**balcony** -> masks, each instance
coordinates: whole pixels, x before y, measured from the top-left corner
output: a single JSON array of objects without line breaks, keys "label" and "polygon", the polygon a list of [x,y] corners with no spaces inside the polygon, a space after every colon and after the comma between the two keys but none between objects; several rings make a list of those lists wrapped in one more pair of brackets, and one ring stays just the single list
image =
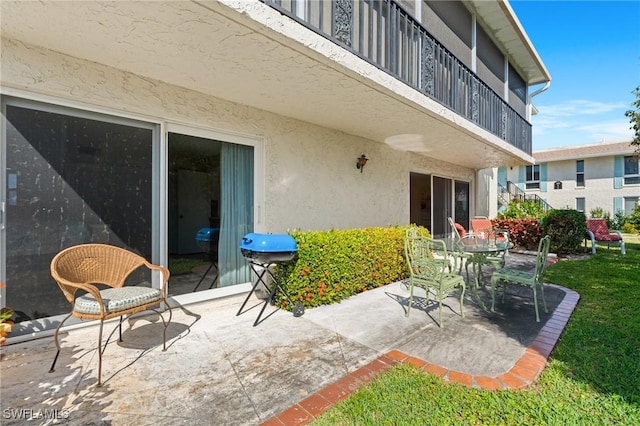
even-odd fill
[{"label": "balcony", "polygon": [[[343,132],[368,141],[384,143],[396,137],[412,136],[419,140],[419,149],[405,148],[435,160],[473,169],[531,163],[531,126],[393,2],[368,0],[275,2],[270,0],[203,0],[176,2],[1,2],[3,21],[0,34],[4,46],[24,45],[34,55],[61,54],[110,67],[106,77],[119,80],[126,72],[125,84],[136,83],[151,91],[159,90],[159,83],[170,85],[175,100],[166,108],[190,111],[196,124],[224,129],[225,122],[201,122],[200,110],[214,111],[225,107],[225,100],[252,110],[248,115],[254,115],[256,110]],[[479,1],[475,6],[485,8],[484,15],[499,17],[509,26],[505,11],[493,10],[503,3]],[[87,90],[83,95],[87,104],[101,105],[111,103]],[[530,61],[533,77],[525,79],[531,84],[539,83],[539,64]],[[504,31],[508,39],[524,45],[510,26]],[[518,60],[526,65],[530,50],[518,47],[524,58]],[[354,5],[350,15],[338,11],[345,5]],[[38,85],[26,80],[23,85],[38,90]],[[212,96],[205,103],[199,98],[201,94]],[[303,5],[311,8],[300,14]],[[16,62],[29,59],[18,56]],[[424,160],[411,157],[416,163]],[[146,110],[146,104],[136,108]]]},{"label": "balcony", "polygon": [[391,0],[320,0],[308,2],[300,0],[261,0],[279,11],[385,71],[446,107],[504,140],[514,147],[531,156],[532,150],[531,125],[415,20],[399,5]]}]

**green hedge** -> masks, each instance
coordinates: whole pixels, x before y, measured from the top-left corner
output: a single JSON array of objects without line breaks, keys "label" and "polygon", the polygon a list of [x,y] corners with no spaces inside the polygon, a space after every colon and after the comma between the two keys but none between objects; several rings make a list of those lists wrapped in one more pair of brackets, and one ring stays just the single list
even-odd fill
[{"label": "green hedge", "polygon": [[[322,231],[295,231],[290,233],[296,241],[298,248],[296,260],[280,267],[277,273],[281,278],[281,282],[294,303],[301,301],[307,308],[338,302],[358,293],[404,279],[409,275],[404,254],[404,238],[406,227],[388,227],[386,228],[368,228]],[[279,295],[276,304],[286,309],[290,309],[286,299]]]},{"label": "green hedge", "polygon": [[587,231],[585,214],[576,210],[570,209],[553,209],[545,217],[543,223],[543,232],[551,237],[550,251],[559,254],[563,254],[576,253],[581,251],[581,244],[585,237]]}]

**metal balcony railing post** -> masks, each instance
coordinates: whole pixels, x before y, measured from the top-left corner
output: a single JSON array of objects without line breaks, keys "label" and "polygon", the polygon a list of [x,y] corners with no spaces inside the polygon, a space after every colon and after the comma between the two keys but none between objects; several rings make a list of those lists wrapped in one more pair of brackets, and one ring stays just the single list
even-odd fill
[{"label": "metal balcony railing post", "polygon": [[[324,11],[327,0],[305,1],[305,7],[298,7],[301,0],[285,2],[278,0],[260,0],[266,4],[351,51],[355,54],[379,67],[464,117],[484,128],[527,154],[531,155],[531,125],[515,110],[463,63],[442,45],[395,0],[333,0],[330,5],[331,18],[325,24]],[[304,8],[306,16],[298,16]],[[368,47],[364,47],[364,40],[368,40]],[[358,20],[353,19],[357,9]]]}]

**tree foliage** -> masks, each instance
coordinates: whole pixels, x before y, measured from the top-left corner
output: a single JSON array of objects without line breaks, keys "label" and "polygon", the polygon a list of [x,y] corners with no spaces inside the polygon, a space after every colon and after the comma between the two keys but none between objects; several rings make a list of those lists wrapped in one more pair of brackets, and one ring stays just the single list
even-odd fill
[{"label": "tree foliage", "polygon": [[630,128],[634,131],[634,136],[631,145],[636,146],[636,151],[640,153],[640,85],[633,90],[636,97],[635,101],[632,104],[632,109],[626,111],[625,116],[629,118],[631,126]]}]

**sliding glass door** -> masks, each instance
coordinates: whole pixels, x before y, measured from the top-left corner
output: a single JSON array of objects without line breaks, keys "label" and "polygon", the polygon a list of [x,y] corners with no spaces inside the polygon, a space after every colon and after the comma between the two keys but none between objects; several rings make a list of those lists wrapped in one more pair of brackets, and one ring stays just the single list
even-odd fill
[{"label": "sliding glass door", "polygon": [[1,279],[5,285],[2,304],[13,308],[18,322],[13,335],[50,328],[55,324],[45,319],[69,312],[70,306],[49,273],[49,264],[55,254],[66,247],[90,242],[111,244],[127,248],[151,260],[153,243],[152,228],[154,141],[158,139],[157,125],[50,105],[5,98],[2,103],[3,120],[2,173],[3,233],[0,266]]},{"label": "sliding glass door", "polygon": [[451,231],[448,222],[448,217],[452,217],[457,222],[468,228],[469,216],[470,187],[468,182],[460,181],[442,177],[415,173],[410,173],[410,223],[426,227],[434,237],[441,238],[449,235]]},{"label": "sliding glass door", "polygon": [[[2,97],[2,143],[0,155],[0,284],[0,305],[14,308],[17,323],[12,336],[52,329],[71,307],[50,275],[49,266],[53,257],[64,248],[83,243],[103,243],[119,246],[138,253],[153,263],[168,264],[171,273],[169,295],[178,295],[246,283],[251,279],[248,266],[239,249],[241,238],[254,230],[256,169],[256,152],[261,142],[232,135],[216,134],[199,129],[193,131],[206,136],[195,136],[186,132],[161,132],[160,124],[8,97]],[[143,285],[160,285],[150,277],[143,277]],[[186,127],[168,124],[169,129]],[[227,295],[237,290],[225,290]]]}]

